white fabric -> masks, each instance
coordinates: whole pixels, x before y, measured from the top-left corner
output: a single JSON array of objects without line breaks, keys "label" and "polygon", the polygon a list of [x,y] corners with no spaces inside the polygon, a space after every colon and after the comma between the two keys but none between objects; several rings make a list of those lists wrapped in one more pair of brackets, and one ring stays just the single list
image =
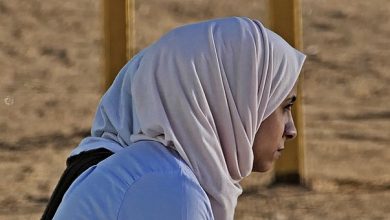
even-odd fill
[{"label": "white fabric", "polygon": [[208,21],[180,27],[168,33],[155,43],[141,52],[123,68],[111,87],[103,97],[97,111],[92,131],[92,137],[86,138],[72,154],[76,154],[85,150],[101,147],[116,151],[122,147],[126,147],[139,140],[155,140],[176,149],[190,167],[209,196],[216,220],[233,219],[238,196],[242,193],[239,182],[251,173],[253,162],[252,147],[256,133],[262,121],[270,115],[282,102],[294,86],[304,61],[305,56],[291,47],[277,35],[263,27],[260,22],[246,18],[233,17]]}]

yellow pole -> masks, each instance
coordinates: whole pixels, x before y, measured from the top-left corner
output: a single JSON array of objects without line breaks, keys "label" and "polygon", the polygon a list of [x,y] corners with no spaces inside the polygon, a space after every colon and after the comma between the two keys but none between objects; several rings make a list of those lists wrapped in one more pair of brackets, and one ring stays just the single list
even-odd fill
[{"label": "yellow pole", "polygon": [[[297,92],[297,101],[293,108],[293,116],[298,132],[297,136],[294,140],[286,142],[286,147],[284,151],[284,155],[277,162],[275,166],[275,182],[278,183],[282,182],[285,183],[305,183],[306,178],[305,159],[305,155],[304,136],[303,132],[304,125],[302,109],[302,75],[298,81]],[[270,8],[270,23],[272,30],[284,38],[289,44],[298,49],[302,49],[302,27],[301,4],[301,0],[270,0],[269,4]]]},{"label": "yellow pole", "polygon": [[127,39],[126,43],[127,55],[126,53],[127,59],[128,60],[130,60],[135,54],[135,0],[126,0],[126,39]]},{"label": "yellow pole", "polygon": [[134,19],[135,15],[134,8],[134,0],[104,0],[103,8],[104,14],[104,28],[105,60],[104,85],[106,91],[112,83],[119,71],[134,54]]}]

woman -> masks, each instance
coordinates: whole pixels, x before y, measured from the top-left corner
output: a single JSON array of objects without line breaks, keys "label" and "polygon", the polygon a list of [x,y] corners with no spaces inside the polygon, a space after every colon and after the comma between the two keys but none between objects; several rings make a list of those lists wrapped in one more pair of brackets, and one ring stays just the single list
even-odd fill
[{"label": "woman", "polygon": [[242,193],[239,182],[253,171],[267,171],[284,148],[284,141],[295,137],[296,133],[291,114],[291,106],[295,100],[294,87],[306,56],[291,47],[277,35],[263,27],[260,22],[246,18],[233,17],[207,21],[177,28],[135,56],[120,72],[112,85],[100,102],[92,129],[92,136],[84,139],[72,153],[73,158],[83,152],[95,152],[104,149],[115,154],[84,171],[72,184],[65,194],[53,219],[214,219],[218,220],[233,219],[238,196]]}]

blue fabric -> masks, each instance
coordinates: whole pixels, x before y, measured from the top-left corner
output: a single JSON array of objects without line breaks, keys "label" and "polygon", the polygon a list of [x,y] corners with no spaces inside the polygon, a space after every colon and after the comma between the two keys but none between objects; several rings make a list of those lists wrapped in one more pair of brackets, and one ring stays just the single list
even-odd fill
[{"label": "blue fabric", "polygon": [[53,219],[106,219],[117,219],[150,220],[157,219],[162,220],[166,219],[175,220],[214,220],[209,199],[190,169],[175,151],[168,148],[157,142],[151,141],[139,141],[123,149],[96,165],[88,169],[75,180],[66,193]]}]

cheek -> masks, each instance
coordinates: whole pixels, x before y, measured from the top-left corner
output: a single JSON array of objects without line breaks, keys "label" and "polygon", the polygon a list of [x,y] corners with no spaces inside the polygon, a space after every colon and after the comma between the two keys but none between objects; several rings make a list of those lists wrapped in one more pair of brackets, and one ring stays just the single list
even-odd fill
[{"label": "cheek", "polygon": [[283,139],[284,125],[284,120],[278,112],[275,112],[261,124],[260,128],[256,135],[254,142],[253,148],[254,158],[254,162],[253,166],[255,171],[262,172],[266,171],[271,168],[274,160],[277,159],[277,150],[280,146]]},{"label": "cheek", "polygon": [[277,111],[276,111],[266,119],[261,125],[258,132],[257,133],[255,138],[254,147],[258,149],[258,151],[264,151],[262,152],[271,151],[276,147],[280,147],[278,146],[274,146],[280,143],[277,143],[282,139],[284,130],[284,126],[285,122],[284,121],[283,112]]},{"label": "cheek", "polygon": [[278,141],[280,141],[283,137],[286,121],[283,112],[280,112],[280,114],[275,115],[274,120],[269,124],[268,128],[269,138],[273,138],[272,139],[273,142]]}]

